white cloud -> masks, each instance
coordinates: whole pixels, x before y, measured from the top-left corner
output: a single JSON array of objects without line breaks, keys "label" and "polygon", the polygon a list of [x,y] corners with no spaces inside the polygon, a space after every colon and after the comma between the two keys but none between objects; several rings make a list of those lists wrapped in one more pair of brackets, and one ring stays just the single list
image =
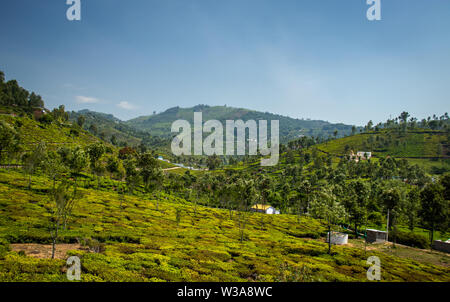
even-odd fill
[{"label": "white cloud", "polygon": [[96,98],[92,97],[82,96],[76,96],[76,99],[77,103],[83,104],[98,103],[100,102],[100,100]]},{"label": "white cloud", "polygon": [[120,108],[127,110],[132,110],[136,109],[136,106],[126,101],[123,101],[116,105]]}]

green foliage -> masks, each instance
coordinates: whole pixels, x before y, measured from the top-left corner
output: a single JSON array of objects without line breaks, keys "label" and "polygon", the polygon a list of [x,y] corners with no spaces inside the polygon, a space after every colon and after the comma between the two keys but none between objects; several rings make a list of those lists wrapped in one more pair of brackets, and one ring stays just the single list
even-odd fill
[{"label": "green foliage", "polygon": [[4,121],[0,121],[0,164],[3,160],[12,156],[19,151],[20,147],[19,145],[20,141],[20,138],[17,131],[9,124]]},{"label": "green foliage", "polygon": [[397,243],[405,245],[422,249],[430,248],[430,244],[428,240],[425,236],[418,234],[410,232],[405,232],[397,231],[392,235],[391,236],[390,241],[395,240]]}]

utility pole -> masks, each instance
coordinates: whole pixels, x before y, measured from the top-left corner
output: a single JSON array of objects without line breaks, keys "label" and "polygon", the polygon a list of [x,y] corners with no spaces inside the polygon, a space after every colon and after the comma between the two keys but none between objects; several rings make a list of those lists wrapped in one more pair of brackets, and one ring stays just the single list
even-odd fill
[{"label": "utility pole", "polygon": [[387,215],[387,219],[386,234],[386,241],[388,242],[389,225],[389,208],[388,210]]}]

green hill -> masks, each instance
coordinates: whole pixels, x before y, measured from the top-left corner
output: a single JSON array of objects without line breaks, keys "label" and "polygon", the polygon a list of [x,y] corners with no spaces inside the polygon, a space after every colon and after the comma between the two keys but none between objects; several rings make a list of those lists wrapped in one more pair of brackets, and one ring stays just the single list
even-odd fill
[{"label": "green hill", "polygon": [[172,137],[171,126],[174,121],[179,119],[183,119],[193,123],[194,112],[203,112],[203,121],[210,120],[218,120],[224,124],[226,120],[236,120],[241,119],[245,121],[250,120],[280,120],[280,138],[281,142],[286,142],[304,135],[311,136],[320,136],[325,137],[332,136],[337,129],[338,135],[341,136],[351,133],[352,126],[341,124],[332,124],[326,121],[297,119],[265,112],[265,113],[247,109],[229,107],[225,106],[216,106],[198,105],[194,107],[188,108],[173,107],[164,112],[150,116],[143,116],[127,121],[126,124],[140,130],[149,132],[153,135],[168,137]]},{"label": "green hill", "polygon": [[75,124],[80,116],[84,117],[83,129],[90,131],[93,134],[105,140],[120,146],[137,146],[142,144],[148,147],[159,148],[159,147],[163,148],[169,146],[169,141],[158,137],[153,136],[148,132],[135,129],[112,115],[88,110],[83,110],[76,112],[72,111],[69,115],[69,120]]},{"label": "green hill", "polygon": [[23,151],[30,150],[35,145],[41,142],[45,142],[48,146],[60,146],[64,145],[71,146],[77,145],[86,146],[101,140],[87,132],[69,123],[41,123],[26,115],[22,116],[17,116],[13,113],[10,114],[0,114],[0,121],[5,123],[15,129],[19,135],[21,144]]},{"label": "green hill", "polygon": [[386,157],[403,158],[426,167],[431,172],[444,172],[450,170],[450,160],[449,137],[447,131],[431,130],[409,130],[405,131],[387,130],[379,130],[355,135],[333,140],[317,145],[319,150],[331,155],[342,157],[350,154],[351,151],[358,152],[358,151],[371,152],[373,157],[377,158]]}]

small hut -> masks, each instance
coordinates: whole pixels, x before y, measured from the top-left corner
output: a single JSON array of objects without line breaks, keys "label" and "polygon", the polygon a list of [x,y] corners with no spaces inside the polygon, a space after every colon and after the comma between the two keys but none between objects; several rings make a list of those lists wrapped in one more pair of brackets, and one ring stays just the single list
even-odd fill
[{"label": "small hut", "polygon": [[373,229],[367,229],[366,234],[367,232],[367,241],[370,243],[378,243],[385,242],[387,239],[387,232]]},{"label": "small hut", "polygon": [[433,243],[433,249],[443,252],[450,253],[450,239],[446,241],[439,240],[435,240]]}]

